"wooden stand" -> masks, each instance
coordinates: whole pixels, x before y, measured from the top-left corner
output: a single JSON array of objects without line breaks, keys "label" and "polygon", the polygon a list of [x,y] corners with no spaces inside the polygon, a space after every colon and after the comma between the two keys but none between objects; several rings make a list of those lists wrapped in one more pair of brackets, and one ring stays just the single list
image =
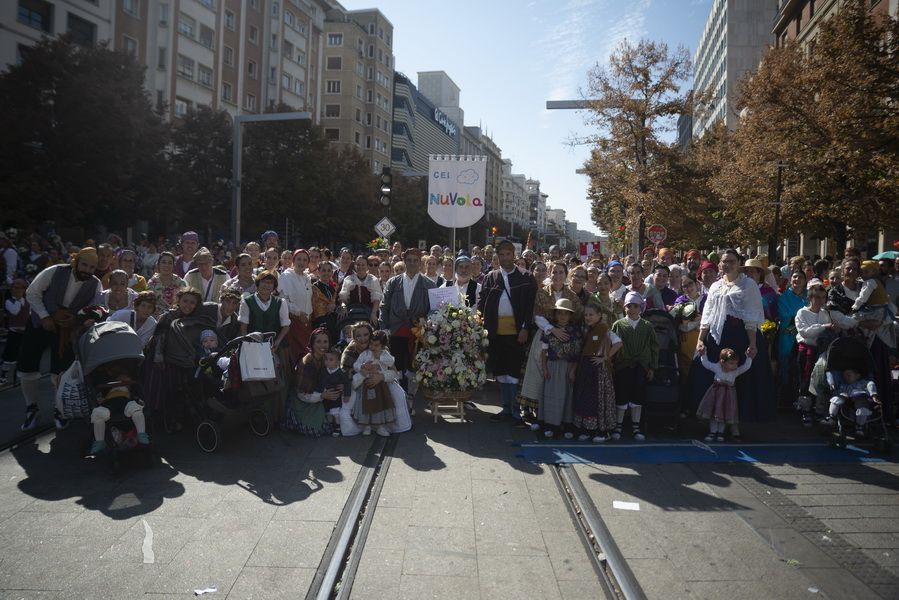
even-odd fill
[{"label": "wooden stand", "polygon": [[436,423],[440,415],[456,417],[461,421],[465,422],[465,410],[464,403],[470,399],[471,393],[458,391],[430,391],[426,389],[423,392],[425,397],[430,401],[430,411]]}]

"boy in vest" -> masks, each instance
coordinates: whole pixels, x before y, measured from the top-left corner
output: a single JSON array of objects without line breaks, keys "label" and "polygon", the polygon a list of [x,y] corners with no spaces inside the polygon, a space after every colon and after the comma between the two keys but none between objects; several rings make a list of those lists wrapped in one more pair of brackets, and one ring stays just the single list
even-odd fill
[{"label": "boy in vest", "polygon": [[620,439],[626,410],[630,408],[633,438],[642,442],[645,438],[640,429],[640,422],[643,403],[645,399],[647,382],[652,379],[654,370],[658,364],[659,348],[654,328],[649,322],[641,318],[644,304],[643,298],[637,293],[632,291],[625,296],[625,317],[615,322],[611,330],[622,339],[623,345],[615,358],[614,364],[615,372],[614,378],[615,395],[617,403],[617,425],[612,434],[612,438],[616,440]]}]

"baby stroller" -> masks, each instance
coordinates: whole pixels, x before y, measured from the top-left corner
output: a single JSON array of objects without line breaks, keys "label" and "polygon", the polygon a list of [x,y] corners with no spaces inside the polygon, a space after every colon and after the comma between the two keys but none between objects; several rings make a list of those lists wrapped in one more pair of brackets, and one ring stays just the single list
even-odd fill
[{"label": "baby stroller", "polygon": [[[829,345],[823,358],[826,372],[826,385],[820,386],[819,391],[829,398],[835,395],[843,382],[842,373],[848,369],[856,370],[864,380],[873,377],[874,365],[873,359],[864,340],[858,337],[839,337]],[[862,428],[865,438],[872,440],[875,448],[878,452],[887,453],[892,449],[882,405],[869,402],[870,413]],[[835,418],[835,431],[831,444],[838,447],[846,447],[847,430],[854,431],[856,427],[856,404],[850,399],[841,406]]]},{"label": "baby stroller", "polygon": [[680,378],[678,362],[679,342],[679,334],[676,321],[666,310],[651,309],[645,312],[642,317],[651,323],[655,331],[659,349],[659,361],[652,380],[647,382],[646,399],[643,412],[648,416],[662,416],[666,418],[670,430],[677,430],[681,408],[679,388]]},{"label": "baby stroller", "polygon": [[[140,452],[146,461],[150,459],[145,445],[138,444],[134,422],[124,414],[125,400],[133,400],[142,405],[137,389],[137,383],[140,378],[140,367],[144,359],[141,339],[127,324],[119,322],[103,322],[90,327],[78,340],[77,353],[81,362],[91,410],[96,408],[101,398],[112,388],[127,386],[131,397],[124,399],[117,398],[102,404],[112,412],[106,424],[105,430],[107,454],[110,458],[114,472],[118,472],[123,454],[132,451]],[[92,435],[87,446],[94,440]]]},{"label": "baby stroller", "polygon": [[[240,355],[244,342],[263,344],[269,349],[275,333],[252,333],[235,339],[226,344],[221,352],[211,354],[200,359],[197,374],[200,381],[201,405],[197,409],[200,419],[196,428],[196,440],[202,450],[209,453],[214,452],[221,444],[225,431],[247,422],[254,434],[261,437],[267,436],[272,429],[272,418],[270,414],[270,405],[281,391],[284,384],[278,379],[246,382],[241,380]],[[276,371],[277,373],[277,355],[275,355]]]},{"label": "baby stroller", "polygon": [[371,308],[363,304],[352,304],[347,307],[347,312],[345,316],[337,321],[338,335],[346,325],[353,324],[361,321],[366,322],[370,322],[371,316]]},{"label": "baby stroller", "polygon": [[198,310],[194,314],[176,319],[171,323],[166,341],[165,361],[167,368],[167,377],[172,378],[172,393],[167,394],[164,402],[160,408],[162,413],[162,421],[167,432],[171,433],[179,429],[179,424],[184,416],[195,425],[203,420],[203,407],[201,386],[195,375],[199,358],[203,353],[200,338],[202,331],[209,329],[215,329],[217,324],[214,311]]}]

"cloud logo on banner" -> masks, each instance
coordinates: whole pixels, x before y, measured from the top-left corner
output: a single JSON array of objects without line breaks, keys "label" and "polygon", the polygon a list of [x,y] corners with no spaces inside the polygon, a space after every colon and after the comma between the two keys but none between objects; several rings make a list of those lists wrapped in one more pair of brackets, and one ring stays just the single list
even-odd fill
[{"label": "cloud logo on banner", "polygon": [[479,178],[478,174],[475,170],[471,169],[468,169],[461,171],[457,178],[458,183],[470,185],[475,183]]}]

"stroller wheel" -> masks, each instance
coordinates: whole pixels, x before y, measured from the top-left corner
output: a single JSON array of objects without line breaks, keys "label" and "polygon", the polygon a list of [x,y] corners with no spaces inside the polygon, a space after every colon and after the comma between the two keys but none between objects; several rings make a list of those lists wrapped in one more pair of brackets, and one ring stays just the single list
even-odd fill
[{"label": "stroller wheel", "polygon": [[254,434],[260,437],[267,436],[271,430],[271,420],[266,410],[257,409],[252,412],[249,418],[249,424],[251,429]]},{"label": "stroller wheel", "polygon": [[203,421],[197,426],[196,435],[197,443],[204,452],[211,453],[217,450],[221,442],[222,436],[221,428],[216,424],[210,421]]}]

